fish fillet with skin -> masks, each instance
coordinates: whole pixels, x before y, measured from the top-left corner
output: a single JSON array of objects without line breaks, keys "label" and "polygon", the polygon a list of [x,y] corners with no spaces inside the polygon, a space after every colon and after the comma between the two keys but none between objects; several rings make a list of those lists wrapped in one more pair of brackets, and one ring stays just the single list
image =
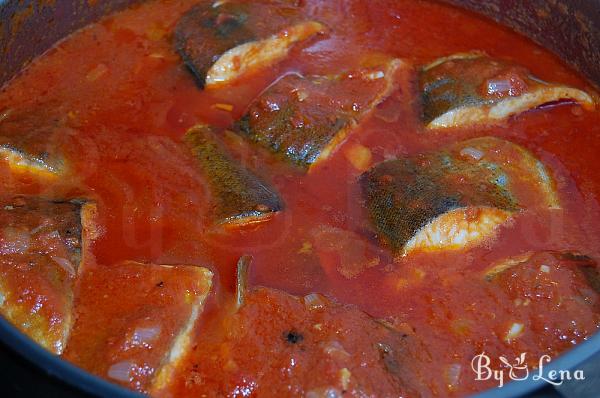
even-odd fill
[{"label": "fish fillet with skin", "polygon": [[89,243],[96,235],[94,225],[95,204],[89,203],[81,203],[73,201],[56,201],[33,197],[20,197],[2,198],[0,210],[0,290],[0,313],[23,332],[45,348],[56,354],[61,354],[69,337],[74,317],[73,311],[74,287],[80,266],[84,262]]},{"label": "fish fillet with skin", "polygon": [[[539,315],[536,319],[543,321],[553,319],[542,315],[546,312],[562,311],[569,316],[555,320],[558,323],[567,323],[562,328],[571,328],[578,323],[572,323],[569,317],[592,318],[596,324],[600,318],[600,269],[595,259],[589,256],[573,251],[530,251],[496,261],[483,274],[483,279],[489,288],[498,289],[505,293],[509,299],[515,303],[515,307],[528,307]],[[561,330],[557,327],[548,330]]]},{"label": "fish fillet with skin", "polygon": [[212,286],[212,271],[193,265],[161,265],[128,261],[113,265],[93,265],[83,268],[78,293],[77,317],[64,357],[79,366],[104,378],[141,392],[156,395],[168,389],[175,373],[191,347],[192,332]]},{"label": "fish fillet with skin", "polygon": [[[200,395],[230,396],[240,389],[235,377],[227,377],[223,383],[208,376],[216,371],[234,375],[241,368],[257,382],[253,395],[289,396],[289,389],[306,391],[307,396],[333,394],[341,395],[341,391],[355,392],[365,395],[415,395],[415,380],[420,377],[419,371],[411,366],[411,360],[427,351],[412,334],[412,330],[406,325],[399,327],[373,318],[354,306],[338,304],[319,294],[310,294],[304,297],[294,296],[276,289],[248,286],[246,282],[238,280],[238,297],[235,307],[222,318],[223,331],[216,345],[214,339],[198,339],[195,354],[194,374],[205,382],[196,385],[195,391]],[[281,372],[277,370],[289,365],[291,356],[301,365],[294,370],[295,377],[282,383]],[[238,278],[246,272],[247,268],[238,268]]]},{"label": "fish fillet with skin", "polygon": [[553,179],[543,164],[521,146],[495,137],[483,137],[457,143],[439,151],[384,162],[376,166],[361,177],[362,189],[370,219],[380,239],[397,255],[406,255],[414,251],[458,250],[482,244],[495,235],[499,227],[506,224],[516,212],[526,209],[560,209],[560,204]]},{"label": "fish fillet with skin", "polygon": [[361,123],[371,114],[372,110],[401,86],[408,83],[411,68],[401,60],[393,59],[377,65],[331,75],[306,77],[295,74],[284,76],[253,101],[246,113],[237,124],[236,132],[254,143],[267,149],[278,157],[306,171],[310,171],[331,156],[347,137],[360,127]]},{"label": "fish fillet with skin", "polygon": [[283,60],[294,46],[313,38],[327,31],[326,27],[317,21],[305,20],[301,14],[302,9],[290,1],[273,1],[264,0],[250,3],[238,1],[203,3],[194,7],[181,18],[175,30],[175,46],[185,63],[195,76],[201,88],[216,87],[227,84],[252,71],[266,68]]},{"label": "fish fillet with skin", "polygon": [[184,139],[196,159],[197,163],[210,191],[212,204],[209,216],[213,224],[230,227],[254,224],[269,220],[272,216],[283,209],[283,205],[278,194],[263,180],[230,156],[211,127],[207,125],[197,125],[187,132]]},{"label": "fish fillet with skin", "polygon": [[577,103],[588,109],[595,109],[594,99],[586,92],[572,87],[543,81],[536,77],[525,67],[506,61],[492,58],[480,52],[472,52],[451,55],[437,60],[420,71],[420,85],[423,103],[423,112],[422,117],[425,124],[429,129],[469,126],[481,124],[496,124],[512,116],[545,104],[566,100]]}]

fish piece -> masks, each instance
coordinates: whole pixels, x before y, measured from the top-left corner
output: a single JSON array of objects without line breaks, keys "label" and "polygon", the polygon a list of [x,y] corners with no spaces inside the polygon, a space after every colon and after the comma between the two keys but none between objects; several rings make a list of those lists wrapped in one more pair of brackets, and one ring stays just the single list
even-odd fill
[{"label": "fish piece", "polygon": [[95,237],[92,226],[95,204],[63,201],[52,201],[39,198],[18,196],[0,199],[0,313],[22,331],[45,348],[56,354],[62,354],[73,322],[73,287],[89,241]]},{"label": "fish piece", "polygon": [[456,54],[439,59],[422,69],[420,76],[420,86],[423,103],[422,119],[428,128],[443,128],[497,123],[509,117],[546,104],[564,100],[576,102],[589,109],[594,109],[595,103],[591,96],[582,90],[558,84],[545,82],[532,75],[530,71],[524,67],[510,62],[492,58],[480,52]]},{"label": "fish piece", "polygon": [[593,289],[596,293],[600,294],[600,271],[597,263],[592,257],[575,252],[569,251],[550,251],[536,252],[530,251],[519,255],[506,258],[498,261],[486,270],[484,274],[487,281],[493,281],[510,272],[520,273],[519,267],[528,267],[536,272],[549,273],[552,267],[560,268],[564,267],[568,267],[578,273],[588,286]]},{"label": "fish piece", "polygon": [[[255,395],[289,396],[289,391],[303,391],[305,396],[311,397],[320,392],[335,391],[341,396],[342,390],[353,396],[417,396],[413,388],[421,376],[411,366],[413,359],[421,355],[427,360],[426,348],[417,341],[411,328],[378,321],[353,306],[338,304],[319,294],[309,294],[303,298],[270,288],[254,287],[247,291],[243,306],[220,322],[222,332],[218,340],[199,338],[194,356],[194,368],[185,369],[181,374],[203,381],[197,384],[183,380],[181,384],[195,389],[185,393],[194,396],[211,395],[228,396],[239,390],[239,370],[243,368],[245,379],[253,381],[249,390]],[[217,371],[231,376],[218,381],[208,376]],[[281,377],[281,369],[285,369],[292,376]]]},{"label": "fish piece", "polygon": [[543,164],[526,150],[516,144],[493,137],[482,137],[454,144],[440,151],[381,163],[361,177],[361,184],[369,215],[379,235],[395,254],[405,255],[413,251],[456,250],[480,244],[494,235],[499,227],[511,219],[512,214],[522,209],[535,208],[561,208],[553,181]]},{"label": "fish piece", "polygon": [[268,67],[284,59],[293,46],[326,31],[326,27],[319,22],[303,20],[300,14],[300,8],[291,1],[259,1],[250,3],[237,1],[218,2],[212,3],[203,3],[194,7],[181,18],[175,30],[175,47],[188,67],[196,77],[201,88],[222,85],[232,81],[252,70]]},{"label": "fish piece", "polygon": [[[132,389],[154,395],[168,388],[183,358],[190,351],[192,332],[211,288],[213,273],[206,268],[190,265],[159,265],[128,261],[111,266],[87,266],[82,269],[77,308],[78,317],[64,355],[66,359],[91,372]],[[103,289],[101,293],[97,291],[99,287]]]},{"label": "fish piece", "polygon": [[506,188],[511,194],[512,200],[518,203],[521,208],[528,208],[532,207],[554,209],[560,209],[561,205],[555,182],[545,165],[525,148],[510,141],[488,136],[462,141],[449,147],[449,156],[455,159],[459,159],[470,167],[493,170],[493,183],[498,186]]},{"label": "fish piece", "polygon": [[208,184],[212,196],[213,204],[210,216],[215,225],[245,225],[263,222],[269,219],[277,212],[281,211],[283,206],[277,193],[257,176],[230,157],[216,135],[208,125],[198,125],[186,132],[185,141],[192,151]]},{"label": "fish piece", "polygon": [[66,168],[65,161],[57,144],[56,136],[59,131],[61,124],[54,112],[44,109],[38,109],[34,111],[22,112],[10,109],[4,112],[4,117],[0,119],[0,159],[6,161],[11,170],[16,173],[33,175],[43,178],[56,178],[64,173]]},{"label": "fish piece", "polygon": [[469,207],[451,210],[437,217],[417,231],[405,245],[404,252],[409,253],[415,250],[433,251],[438,250],[456,250],[471,246],[479,245],[495,233],[497,228],[508,220],[513,213],[492,207],[478,206]]},{"label": "fish piece", "polygon": [[596,262],[593,258],[572,251],[531,251],[501,259],[492,264],[484,271],[474,275],[467,283],[481,284],[485,295],[480,301],[488,300],[504,310],[498,312],[489,330],[505,343],[518,350],[536,346],[546,353],[550,346],[556,352],[561,352],[584,340],[586,336],[595,333],[600,320],[600,301],[599,270]]},{"label": "fish piece", "polygon": [[[401,73],[408,70],[405,63],[400,60],[394,59],[382,65],[362,69],[337,75],[304,77],[296,74],[286,75],[270,87],[251,104],[247,112],[237,124],[237,131],[245,137],[269,150],[280,157],[306,170],[310,169],[330,156],[345,139],[374,108],[391,94],[399,82]],[[407,73],[401,76],[406,77]]]},{"label": "fish piece", "polygon": [[219,85],[228,83],[236,79],[254,69],[264,68],[274,64],[284,59],[295,44],[325,31],[325,27],[320,23],[313,21],[298,23],[266,39],[254,41],[240,45],[226,52],[211,66],[206,75],[206,87],[214,87]]},{"label": "fish piece", "polygon": [[490,266],[484,273],[485,280],[502,289],[509,294],[510,298],[521,303],[527,299],[528,306],[530,302],[547,301],[546,305],[568,308],[569,307],[592,307],[594,311],[600,314],[600,271],[597,263],[593,258],[576,252],[566,251],[542,251],[540,252],[528,252],[500,260]]}]

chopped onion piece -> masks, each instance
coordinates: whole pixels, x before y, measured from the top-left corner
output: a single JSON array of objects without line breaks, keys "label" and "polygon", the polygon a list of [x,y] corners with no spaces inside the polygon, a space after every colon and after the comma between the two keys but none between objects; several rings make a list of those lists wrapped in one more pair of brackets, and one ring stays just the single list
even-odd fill
[{"label": "chopped onion piece", "polygon": [[62,268],[71,276],[75,276],[76,272],[74,265],[67,259],[61,257],[53,256],[52,255],[51,259]]},{"label": "chopped onion piece", "polygon": [[312,251],[312,244],[308,241],[306,241],[302,243],[302,247],[299,249],[297,253],[300,254],[310,254]]},{"label": "chopped onion piece", "polygon": [[213,8],[217,8],[224,4],[229,2],[229,0],[218,0],[214,2],[212,6]]},{"label": "chopped onion piece", "polygon": [[447,388],[450,390],[454,390],[458,386],[462,367],[460,364],[452,364],[446,368],[444,373],[445,379],[447,383]]},{"label": "chopped onion piece", "polygon": [[309,95],[307,91],[303,89],[298,89],[294,90],[295,93],[298,101],[301,102],[302,102],[307,99]]},{"label": "chopped onion piece", "polygon": [[164,29],[157,25],[153,25],[146,30],[146,37],[151,40],[154,41],[158,41],[162,39],[166,36],[168,32]]},{"label": "chopped onion piece", "polygon": [[484,155],[484,153],[480,150],[475,148],[469,147],[465,147],[467,148],[463,148],[460,152],[460,155],[464,157],[470,157],[477,161],[481,159]]},{"label": "chopped onion piece", "polygon": [[319,389],[311,390],[306,393],[305,397],[308,398],[341,398],[342,396],[340,392],[337,389],[333,388],[321,388]]},{"label": "chopped onion piece", "polygon": [[132,345],[139,346],[147,346],[155,340],[159,336],[161,329],[158,325],[154,327],[136,328],[133,334],[131,341]]},{"label": "chopped onion piece", "polygon": [[52,240],[60,240],[61,238],[60,234],[57,230],[53,230],[45,236],[45,239]]},{"label": "chopped onion piece", "polygon": [[91,82],[95,81],[106,74],[109,70],[108,66],[102,63],[101,63],[96,66],[96,67],[89,71],[87,75],[86,74],[86,79]]},{"label": "chopped onion piece", "polygon": [[522,299],[518,298],[514,300],[514,302],[515,306],[519,306],[523,304],[523,303]]},{"label": "chopped onion piece", "polygon": [[487,83],[487,91],[488,95],[510,93],[513,88],[511,81],[503,79],[499,80],[489,80]]},{"label": "chopped onion piece", "polygon": [[366,73],[364,77],[368,80],[377,80],[385,77],[385,72],[383,71],[375,71],[377,72]]},{"label": "chopped onion piece", "polygon": [[362,172],[366,171],[370,168],[372,159],[372,154],[370,149],[360,144],[353,144],[346,149],[344,153],[346,158],[352,165],[355,169]]},{"label": "chopped onion piece", "polygon": [[125,382],[129,382],[131,379],[131,374],[135,369],[137,365],[130,361],[124,361],[111,365],[107,373],[109,378],[120,381]]},{"label": "chopped onion piece", "polygon": [[513,323],[511,327],[506,335],[505,340],[508,342],[515,339],[521,335],[524,329],[524,325],[521,323]]},{"label": "chopped onion piece", "polygon": [[550,271],[550,267],[548,265],[542,264],[540,267],[540,271],[544,273],[549,273]]},{"label": "chopped onion piece", "polygon": [[351,372],[346,368],[343,368],[338,372],[343,391],[347,391],[349,386],[351,376]]},{"label": "chopped onion piece", "polygon": [[232,112],[234,108],[232,104],[222,103],[217,103],[213,106],[217,109],[228,112]]},{"label": "chopped onion piece", "polygon": [[323,351],[328,355],[332,357],[340,360],[344,360],[349,359],[350,355],[345,349],[340,342],[336,341],[330,341],[323,347]]},{"label": "chopped onion piece", "polygon": [[326,299],[321,295],[316,293],[311,293],[313,294],[309,294],[304,297],[304,303],[307,308],[312,310],[313,309],[323,308],[327,303]]},{"label": "chopped onion piece", "polygon": [[0,237],[0,254],[8,255],[9,254],[22,254],[26,253],[29,248],[30,240],[30,236],[28,232],[22,229],[17,228],[8,226],[2,229],[2,233]]}]

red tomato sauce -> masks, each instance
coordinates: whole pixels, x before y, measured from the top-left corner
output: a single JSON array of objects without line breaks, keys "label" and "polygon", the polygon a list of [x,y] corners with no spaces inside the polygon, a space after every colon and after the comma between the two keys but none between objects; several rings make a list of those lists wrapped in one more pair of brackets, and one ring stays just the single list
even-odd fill
[{"label": "red tomato sauce", "polygon": [[[228,129],[256,96],[284,72],[295,71],[305,74],[329,73],[373,54],[386,54],[405,60],[416,68],[444,55],[476,49],[524,65],[542,79],[593,91],[589,84],[552,54],[522,36],[471,13],[431,1],[398,0],[394,1],[306,0],[308,12],[336,30],[325,39],[297,49],[281,64],[220,89],[201,91],[172,48],[171,33],[179,17],[197,1],[177,1],[151,1],[108,17],[71,35],[33,63],[5,87],[0,95],[0,109],[54,110],[66,117],[70,132],[63,135],[62,146],[73,176],[48,185],[28,176],[14,176],[5,164],[0,165],[0,183],[3,191],[54,197],[84,197],[97,202],[99,236],[90,246],[96,267],[110,267],[128,260],[161,264],[193,264],[207,267],[214,271],[213,289],[194,336],[194,347],[174,380],[173,391],[185,396],[273,394],[286,384],[289,393],[303,394],[309,367],[295,373],[295,366],[277,361],[258,378],[258,364],[273,353],[247,348],[245,339],[228,345],[238,358],[250,356],[252,360],[226,370],[221,365],[228,324],[223,321],[234,293],[236,262],[241,255],[253,256],[249,285],[269,287],[300,296],[317,292],[391,323],[411,325],[416,339],[427,351],[414,359],[415,372],[423,376],[415,390],[420,395],[463,395],[495,386],[494,382],[475,381],[470,360],[483,350],[496,360],[501,354],[513,358],[525,351],[534,365],[543,353],[554,357],[596,332],[599,318],[548,310],[542,322],[533,310],[520,307],[499,292],[482,287],[481,272],[498,260],[531,251],[575,251],[600,259],[598,151],[600,147],[600,112],[584,111],[578,105],[564,104],[526,112],[500,126],[426,131],[419,120],[419,95],[416,87],[395,92],[325,163],[306,175],[252,146],[234,134],[224,133],[224,140],[236,159],[267,178],[280,194],[286,208],[266,223],[238,230],[216,232],[204,222],[209,198],[192,158],[180,142],[186,129],[203,122]],[[487,245],[466,251],[418,254],[397,260],[371,236],[357,178],[366,170],[357,169],[349,159],[353,151],[369,148],[367,168],[384,160],[434,150],[456,141],[488,135],[504,138],[524,146],[545,163],[555,179],[563,210],[520,214]],[[263,311],[256,321],[279,328],[281,313],[298,311],[286,297],[278,311]],[[515,322],[523,325],[523,336],[507,343],[502,337]],[[341,325],[348,330],[362,330],[354,316]],[[264,329],[257,328],[255,339],[268,344]],[[315,361],[301,354],[296,360]],[[105,287],[94,286],[100,296]],[[200,376],[190,383],[197,368]],[[272,388],[268,383],[285,383]],[[86,331],[77,331],[80,340]]]}]

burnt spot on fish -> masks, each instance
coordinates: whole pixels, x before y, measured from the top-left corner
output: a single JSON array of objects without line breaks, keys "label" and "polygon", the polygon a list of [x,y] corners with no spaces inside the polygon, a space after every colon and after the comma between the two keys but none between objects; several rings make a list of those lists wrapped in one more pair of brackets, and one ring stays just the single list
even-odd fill
[{"label": "burnt spot on fish", "polygon": [[379,236],[396,254],[405,254],[414,249],[463,248],[472,242],[479,242],[494,232],[497,226],[508,220],[511,214],[523,208],[536,207],[559,207],[553,182],[542,164],[524,149],[513,143],[492,137],[484,137],[455,144],[437,152],[383,162],[362,176],[360,180],[369,215]]},{"label": "burnt spot on fish", "polygon": [[[384,325],[355,306],[340,304],[314,293],[301,298],[276,289],[254,286],[248,293],[242,306],[227,317],[227,330],[220,345],[201,340],[197,350],[203,357],[195,371],[201,378],[209,374],[216,364],[229,363],[258,375],[257,384],[267,386],[276,381],[280,372],[265,372],[260,369],[281,368],[281,364],[288,364],[300,357],[303,365],[294,367],[295,376],[301,380],[316,373],[324,375],[320,385],[342,386],[344,390],[352,391],[356,384],[365,395],[381,394],[388,395],[414,395],[419,381],[424,375],[412,365],[417,357],[430,362],[426,347],[413,336],[406,336],[397,325]],[[264,359],[259,363],[254,359],[259,356]],[[234,384],[227,388],[235,388]]]},{"label": "burnt spot on fish", "polygon": [[428,128],[442,128],[499,122],[511,116],[545,104],[565,100],[579,103],[588,108],[594,108],[594,101],[591,96],[583,91],[571,87],[545,82],[536,77],[525,67],[506,61],[492,58],[480,52],[456,54],[438,59],[420,71],[420,86],[423,105],[422,120]]},{"label": "burnt spot on fish", "polygon": [[281,158],[305,170],[309,170],[318,163],[328,158],[364,118],[368,116],[374,107],[390,95],[397,86],[400,70],[406,70],[405,64],[399,60],[391,60],[381,66],[329,76],[319,76],[305,77],[294,74],[285,76],[270,87],[251,104],[247,112],[237,124],[237,131],[253,142],[267,149]]},{"label": "burnt spot on fish", "polygon": [[233,80],[250,69],[268,66],[284,58],[291,47],[298,42],[303,41],[325,30],[325,26],[313,21],[302,21],[300,13],[301,8],[291,1],[260,1],[251,3],[238,1],[203,3],[194,7],[181,18],[175,30],[175,47],[186,65],[195,76],[200,87],[214,85]]},{"label": "burnt spot on fish", "polygon": [[231,158],[217,136],[208,125],[198,125],[186,132],[185,141],[195,157],[202,174],[206,181],[212,197],[211,218],[214,225],[246,225],[265,221],[284,208],[278,195],[266,182]]},{"label": "burnt spot on fish", "polygon": [[1,199],[0,212],[0,307],[0,313],[31,338],[47,349],[57,354],[62,353],[70,333],[73,320],[73,288],[80,266],[84,261],[87,243],[97,236],[93,224],[95,209],[94,204],[75,201],[60,201],[20,196]]},{"label": "burnt spot on fish", "polygon": [[292,329],[292,330],[284,332],[283,336],[286,341],[291,344],[295,344],[300,343],[304,339],[303,335],[294,329]]}]

